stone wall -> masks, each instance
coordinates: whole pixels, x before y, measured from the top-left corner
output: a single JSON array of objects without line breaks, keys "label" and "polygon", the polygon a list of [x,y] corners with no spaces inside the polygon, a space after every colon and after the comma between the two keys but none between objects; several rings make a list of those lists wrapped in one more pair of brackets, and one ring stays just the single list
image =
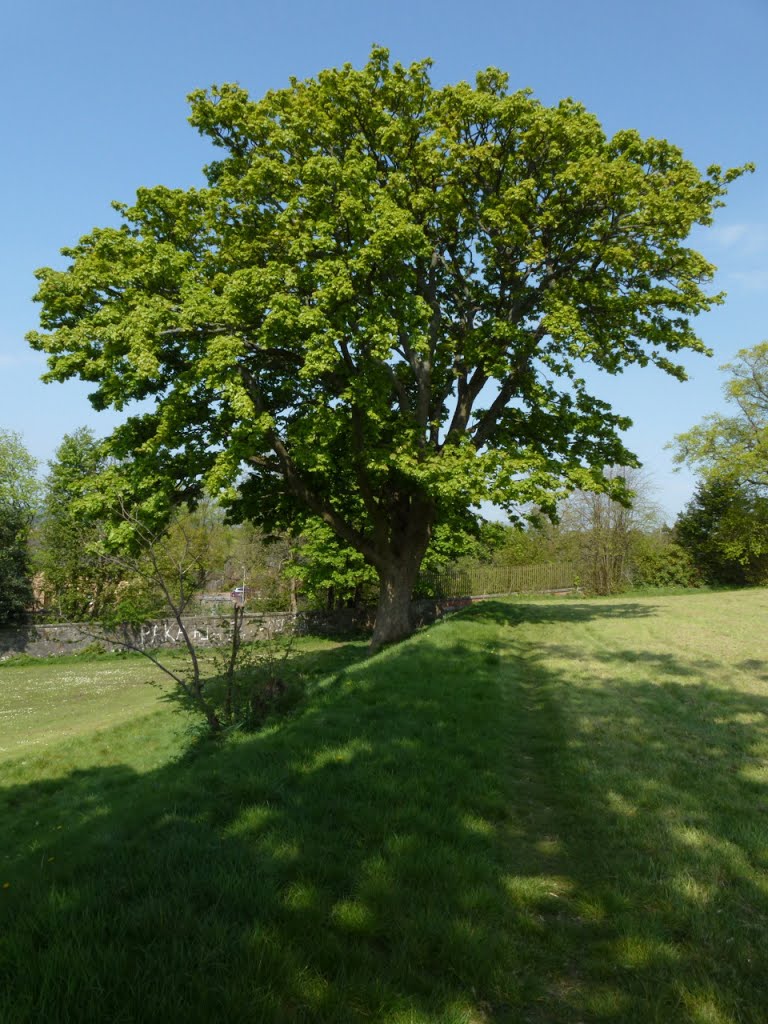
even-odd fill
[{"label": "stone wall", "polygon": [[[38,657],[77,653],[95,645],[106,651],[115,651],[130,647],[134,649],[150,649],[181,646],[184,642],[182,631],[174,620],[158,620],[136,628],[126,627],[107,635],[95,623],[31,624],[14,628],[0,629],[0,660],[20,654]],[[243,625],[243,639],[249,641],[274,635],[293,625],[299,633],[330,636],[351,635],[372,630],[375,610],[370,608],[358,609],[340,609],[332,612],[272,613],[246,614]],[[197,646],[215,646],[227,644],[231,628],[231,620],[223,616],[196,616],[183,619],[184,627]],[[470,598],[440,600],[420,600],[413,604],[414,619],[418,626],[429,624],[451,611],[472,603]]]},{"label": "stone wall", "polygon": [[[8,629],[0,629],[0,660],[18,654],[42,657],[52,655],[75,654],[95,645],[108,652],[129,648],[142,650],[163,647],[178,647],[184,644],[183,633],[176,621],[169,619],[150,622],[136,628],[125,626],[113,631],[104,631],[97,623],[34,624]],[[199,646],[215,646],[227,643],[231,628],[231,620],[222,616],[184,617],[183,624],[191,639]],[[252,640],[283,631],[296,617],[288,613],[246,615],[243,627],[244,640]]]},{"label": "stone wall", "polygon": [[78,624],[68,623],[52,625],[31,625],[0,629],[0,660],[18,654],[25,654],[42,657],[54,654],[76,653],[94,642],[93,638],[84,636],[83,629],[87,627]]}]

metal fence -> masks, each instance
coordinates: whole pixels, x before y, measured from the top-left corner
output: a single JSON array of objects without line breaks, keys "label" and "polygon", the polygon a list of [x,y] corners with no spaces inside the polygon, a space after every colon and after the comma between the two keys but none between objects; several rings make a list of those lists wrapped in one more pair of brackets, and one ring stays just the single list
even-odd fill
[{"label": "metal fence", "polygon": [[460,597],[522,593],[540,593],[574,588],[577,584],[578,567],[575,563],[563,562],[527,565],[491,566],[479,566],[471,569],[441,573],[424,573],[420,575],[418,589],[425,596],[438,597]]}]

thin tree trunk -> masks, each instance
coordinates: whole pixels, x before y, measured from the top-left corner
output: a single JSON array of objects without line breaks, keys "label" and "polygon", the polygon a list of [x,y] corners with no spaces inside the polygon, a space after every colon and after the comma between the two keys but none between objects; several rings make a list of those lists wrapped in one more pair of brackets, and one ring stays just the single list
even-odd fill
[{"label": "thin tree trunk", "polygon": [[226,672],[226,694],[224,714],[225,723],[231,723],[237,710],[235,696],[235,675],[242,634],[242,625],[244,617],[244,606],[233,605],[233,617],[230,652]]}]

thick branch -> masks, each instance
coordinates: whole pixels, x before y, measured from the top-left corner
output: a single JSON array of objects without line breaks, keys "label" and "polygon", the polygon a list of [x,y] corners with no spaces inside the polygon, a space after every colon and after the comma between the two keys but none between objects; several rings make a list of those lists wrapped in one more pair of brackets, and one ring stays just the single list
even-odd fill
[{"label": "thick branch", "polygon": [[497,425],[500,417],[515,392],[515,377],[508,377],[501,386],[497,395],[490,407],[482,417],[474,430],[472,440],[476,448],[480,449],[488,440],[492,432]]},{"label": "thick branch", "polygon": [[482,389],[488,381],[488,377],[479,366],[468,380],[466,372],[459,378],[457,402],[444,444],[450,441],[454,441],[466,431],[474,404]]},{"label": "thick branch", "polygon": [[408,394],[406,389],[402,381],[397,375],[396,368],[383,360],[379,363],[387,372],[391,379],[396,396],[402,413],[406,416],[410,416],[412,411]]},{"label": "thick branch", "polygon": [[546,332],[545,321],[542,319],[535,331],[531,334],[529,343],[524,351],[519,354],[516,364],[510,371],[490,407],[480,419],[475,428],[472,435],[473,444],[479,449],[486,444],[497,425],[501,416],[518,387],[520,376],[528,370],[530,360],[540,341]]},{"label": "thick branch", "polygon": [[[267,432],[267,439],[278,460],[280,471],[289,490],[313,512],[331,527],[339,536],[350,544],[375,566],[380,567],[384,562],[375,547],[357,530],[346,521],[330,503],[317,494],[301,473],[292,458],[287,446],[276,429],[272,427]],[[245,367],[240,366],[241,375],[258,415],[269,413],[257,381]]]}]

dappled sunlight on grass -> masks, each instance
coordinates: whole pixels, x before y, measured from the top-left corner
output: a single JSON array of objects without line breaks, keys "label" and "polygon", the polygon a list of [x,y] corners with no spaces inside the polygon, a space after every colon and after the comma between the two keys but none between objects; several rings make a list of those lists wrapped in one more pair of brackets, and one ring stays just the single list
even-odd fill
[{"label": "dappled sunlight on grass", "polygon": [[739,1018],[727,1013],[719,1004],[715,995],[705,989],[692,992],[685,987],[681,985],[681,997],[689,1020],[694,1024],[738,1024]]},{"label": "dappled sunlight on grass", "polygon": [[[575,1024],[588,1021],[765,1023],[768,841],[766,791],[768,640],[755,641],[735,673],[721,658],[716,608],[697,597],[693,639],[686,631],[685,599],[511,602],[482,604],[364,662],[353,647],[323,662],[324,676],[305,660],[310,695],[303,707],[255,735],[234,734],[223,744],[176,742],[174,759],[160,743],[143,761],[135,751],[150,726],[143,720],[116,730],[111,755],[125,760],[100,766],[88,759],[56,779],[13,776],[2,791],[0,874],[13,882],[0,907],[16,923],[0,946],[0,979],[14,979],[6,994],[8,1020],[120,1019],[273,1021]],[[729,599],[725,608],[747,620],[751,609]],[[154,730],[175,716],[150,718]],[[727,615],[719,632],[731,634]]]}]

